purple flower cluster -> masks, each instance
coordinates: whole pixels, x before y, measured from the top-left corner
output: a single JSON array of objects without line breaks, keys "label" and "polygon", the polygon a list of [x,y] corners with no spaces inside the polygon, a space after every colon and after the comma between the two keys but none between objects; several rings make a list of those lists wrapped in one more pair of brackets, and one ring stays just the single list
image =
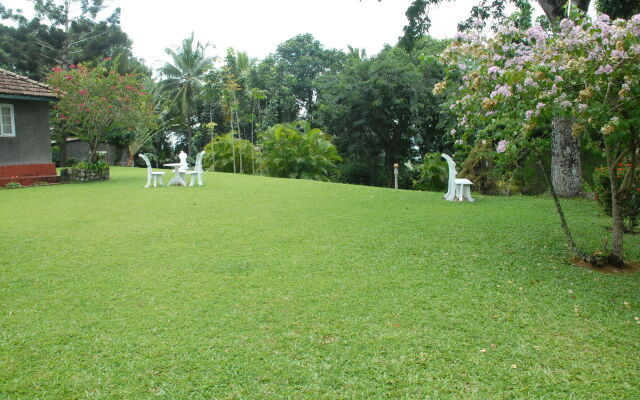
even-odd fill
[{"label": "purple flower cluster", "polygon": [[508,98],[512,95],[509,85],[505,84],[506,85],[497,85],[495,89],[490,95],[491,98],[495,98],[496,96],[501,95]]},{"label": "purple flower cluster", "polygon": [[608,64],[607,64],[599,67],[595,72],[595,74],[599,75],[602,74],[606,74],[608,75],[612,73],[613,71],[613,67],[612,67]]},{"label": "purple flower cluster", "polygon": [[500,140],[496,149],[497,152],[500,153],[504,153],[509,143],[509,141],[505,140]]}]

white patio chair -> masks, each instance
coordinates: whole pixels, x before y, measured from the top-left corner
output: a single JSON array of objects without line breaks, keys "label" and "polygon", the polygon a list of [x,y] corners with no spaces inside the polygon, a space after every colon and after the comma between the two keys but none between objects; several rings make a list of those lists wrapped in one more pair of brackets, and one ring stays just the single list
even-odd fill
[{"label": "white patio chair", "polygon": [[157,188],[157,181],[159,177],[161,187],[164,186],[163,179],[164,171],[160,171],[154,172],[152,169],[151,164],[147,156],[141,154],[138,156],[144,160],[147,166],[147,183],[145,187],[146,188],[150,187],[151,183],[151,179],[153,178],[153,186]]},{"label": "white patio chair", "polygon": [[470,190],[473,183],[467,179],[457,179],[456,163],[449,155],[445,154],[440,155],[447,161],[449,169],[448,192],[443,197],[449,201],[456,201],[454,200],[463,201],[465,198],[469,201],[475,201],[470,194]]},{"label": "white patio chair", "polygon": [[197,176],[198,184],[199,186],[203,186],[202,176],[204,171],[203,172],[202,162],[205,151],[201,151],[196,157],[196,162],[193,170],[185,172],[186,174],[191,176],[190,186],[195,186],[195,179]]}]

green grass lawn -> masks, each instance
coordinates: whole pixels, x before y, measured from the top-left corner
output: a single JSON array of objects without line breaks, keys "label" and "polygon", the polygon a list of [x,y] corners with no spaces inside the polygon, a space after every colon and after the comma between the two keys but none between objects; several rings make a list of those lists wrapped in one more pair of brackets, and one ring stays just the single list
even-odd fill
[{"label": "green grass lawn", "polygon": [[[110,182],[0,190],[0,399],[633,399],[640,399],[640,323],[640,275],[605,274],[572,267],[551,199],[543,198],[476,196],[476,203],[453,203],[442,200],[442,194],[226,174],[205,173],[205,187],[168,187],[144,189],[146,170],[113,168]],[[564,201],[568,219],[582,247],[591,250],[601,247],[608,221],[590,200]],[[626,236],[627,259],[640,260],[640,236]]]}]

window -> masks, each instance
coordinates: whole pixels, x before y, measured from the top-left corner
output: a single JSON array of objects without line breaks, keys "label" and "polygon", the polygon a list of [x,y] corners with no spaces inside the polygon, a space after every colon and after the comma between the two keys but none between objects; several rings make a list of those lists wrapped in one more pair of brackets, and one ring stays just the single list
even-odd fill
[{"label": "window", "polygon": [[13,104],[0,104],[0,137],[4,137],[8,136],[12,137],[15,136],[15,122]]}]

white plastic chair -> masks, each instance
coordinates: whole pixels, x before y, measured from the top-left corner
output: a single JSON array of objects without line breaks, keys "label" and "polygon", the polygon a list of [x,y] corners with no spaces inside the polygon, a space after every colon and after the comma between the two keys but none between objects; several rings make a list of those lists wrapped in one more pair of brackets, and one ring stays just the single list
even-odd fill
[{"label": "white plastic chair", "polygon": [[160,171],[154,172],[152,169],[151,164],[148,158],[148,157],[143,154],[138,155],[144,160],[147,166],[148,175],[147,176],[147,183],[145,187],[146,188],[150,187],[151,183],[151,179],[153,178],[153,186],[157,188],[157,183],[158,177],[160,180],[160,186],[164,186],[163,180],[163,176],[165,173],[164,171]]},{"label": "white plastic chair", "polygon": [[191,176],[190,186],[195,186],[195,179],[197,176],[198,184],[199,186],[203,186],[202,176],[203,174],[202,160],[205,153],[205,151],[201,151],[196,157],[196,162],[193,170],[185,172],[186,174]]},{"label": "white plastic chair", "polygon": [[447,154],[440,154],[448,162],[449,169],[448,192],[443,197],[449,201],[456,201],[454,200],[463,201],[465,198],[469,201],[476,201],[471,197],[470,190],[473,183],[467,179],[460,179],[456,178],[457,174],[455,161]]}]

